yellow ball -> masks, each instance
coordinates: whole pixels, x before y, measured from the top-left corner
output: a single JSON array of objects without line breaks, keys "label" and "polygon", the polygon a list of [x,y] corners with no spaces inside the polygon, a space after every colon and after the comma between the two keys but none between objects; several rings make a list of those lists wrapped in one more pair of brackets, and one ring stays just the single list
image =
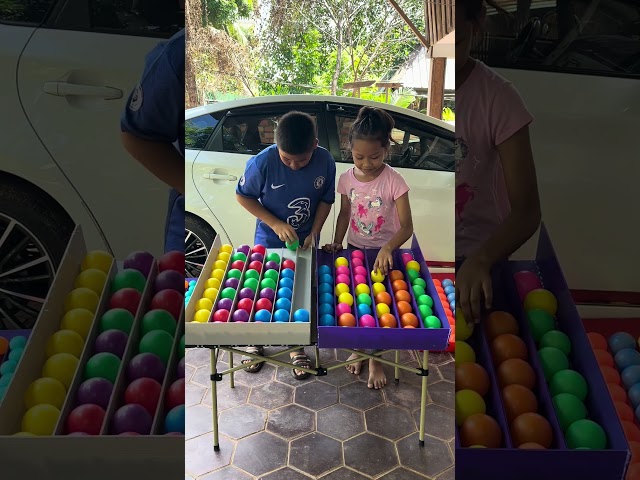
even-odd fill
[{"label": "yellow ball", "polygon": [[73,290],[68,294],[65,300],[65,313],[77,308],[84,308],[94,313],[95,313],[99,303],[99,296],[94,291],[87,288],[81,287]]},{"label": "yellow ball", "polygon": [[37,405],[29,409],[22,418],[22,431],[30,433],[40,436],[49,436],[53,435],[57,423],[60,415],[60,410],[52,405],[44,404]]},{"label": "yellow ball", "polygon": [[99,250],[95,250],[88,253],[87,254],[82,262],[81,268],[83,271],[89,269],[96,269],[100,270],[106,274],[108,274],[110,270],[113,260],[113,256],[107,252]]},{"label": "yellow ball", "polygon": [[361,284],[357,285],[355,290],[357,295],[364,294],[365,294],[369,295],[371,291],[368,285],[364,284]]},{"label": "yellow ball", "polygon": [[222,245],[220,249],[220,252],[224,252],[230,254],[233,252],[233,248],[231,245],[225,244],[226,245]]},{"label": "yellow ball", "polygon": [[414,271],[420,272],[420,265],[417,261],[413,260],[411,261],[410,261],[406,264],[406,268],[409,270],[416,270]]},{"label": "yellow ball", "polygon": [[524,308],[526,312],[533,309],[540,309],[545,311],[555,317],[557,310],[557,301],[554,295],[546,289],[536,289],[527,294],[524,301]]},{"label": "yellow ball", "polygon": [[384,281],[385,277],[379,270],[375,271],[372,271],[371,274],[371,280],[374,282],[378,283]]},{"label": "yellow ball", "polygon": [[380,317],[386,313],[390,313],[390,309],[389,306],[383,303],[380,303],[376,305],[376,312],[379,318]]},{"label": "yellow ball", "polygon": [[342,266],[348,266],[349,264],[348,260],[344,257],[338,257],[335,261],[335,266],[336,268]]},{"label": "yellow ball", "polygon": [[222,261],[226,263],[228,263],[231,257],[230,253],[220,251],[217,257],[217,260]]},{"label": "yellow ball", "polygon": [[42,376],[56,379],[62,383],[64,387],[68,390],[73,380],[73,378],[76,372],[79,360],[71,354],[65,353],[59,353],[46,360],[42,370]]},{"label": "yellow ball", "polygon": [[60,330],[49,337],[46,345],[45,352],[48,359],[55,355],[61,353],[68,353],[79,359],[82,353],[84,345],[84,341],[78,333],[72,330]]},{"label": "yellow ball", "polygon": [[216,278],[209,278],[205,283],[205,288],[212,288],[219,289],[221,285],[221,281]]},{"label": "yellow ball", "polygon": [[336,285],[335,289],[335,293],[338,298],[341,294],[345,293],[349,293],[350,290],[348,285],[344,283],[340,283]]},{"label": "yellow ball", "polygon": [[107,281],[107,274],[101,270],[93,268],[91,268],[81,272],[77,277],[74,284],[77,289],[83,287],[94,291],[96,294],[101,295],[104,289],[104,287]]},{"label": "yellow ball", "polygon": [[350,306],[352,306],[354,302],[354,300],[353,296],[349,293],[344,293],[340,294],[338,298],[339,303],[344,303]]},{"label": "yellow ball", "polygon": [[71,330],[77,333],[85,340],[86,340],[90,332],[95,316],[91,311],[83,308],[76,308],[66,313],[63,318],[60,326],[61,330]]},{"label": "yellow ball", "polygon": [[475,391],[468,389],[456,391],[455,398],[455,412],[456,422],[458,426],[461,426],[468,417],[475,414],[482,414],[486,413],[486,405],[482,397]]},{"label": "yellow ball", "polygon": [[218,260],[214,262],[213,268],[216,270],[225,270],[227,265],[227,262],[220,260]]},{"label": "yellow ball", "polygon": [[455,333],[456,337],[456,346],[459,341],[465,341],[472,335],[474,328],[474,324],[469,325],[466,320],[463,314],[462,310],[457,308],[456,311],[456,329]]},{"label": "yellow ball", "polygon": [[377,282],[372,285],[374,296],[380,293],[385,292],[386,292],[386,287],[381,283]]},{"label": "yellow ball", "polygon": [[202,297],[204,298],[199,299],[196,304],[196,309],[199,310],[207,310],[211,311],[213,308],[213,301],[206,297]]},{"label": "yellow ball", "polygon": [[225,273],[224,269],[214,269],[212,273],[210,278],[214,278],[221,282],[222,282]]},{"label": "yellow ball", "polygon": [[194,321],[196,322],[203,323],[207,323],[209,319],[211,314],[211,310],[205,309],[200,309],[195,313],[194,317]]},{"label": "yellow ball", "polygon": [[476,361],[476,356],[474,351],[472,347],[467,343],[463,341],[459,341],[456,337],[455,348],[455,363],[457,364],[468,363],[466,362],[475,363]]},{"label": "yellow ball", "polygon": [[211,302],[215,302],[216,299],[218,294],[218,289],[212,288],[207,288],[203,293],[203,298],[209,299]]},{"label": "yellow ball", "polygon": [[37,405],[44,404],[49,404],[61,410],[66,397],[66,391],[63,384],[58,379],[44,377],[36,380],[30,384],[25,393],[24,400],[25,407],[27,410]]}]

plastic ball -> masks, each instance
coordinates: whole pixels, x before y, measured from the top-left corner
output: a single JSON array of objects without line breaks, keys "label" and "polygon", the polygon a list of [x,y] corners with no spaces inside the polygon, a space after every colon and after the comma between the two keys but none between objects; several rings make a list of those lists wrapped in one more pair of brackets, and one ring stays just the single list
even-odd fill
[{"label": "plastic ball", "polygon": [[582,401],[575,396],[567,393],[562,393],[553,397],[552,401],[558,420],[563,431],[566,431],[573,422],[587,418],[588,411]]},{"label": "plastic ball", "polygon": [[350,289],[348,285],[344,283],[338,283],[335,288],[335,292],[336,296],[340,296],[343,293],[349,293]]},{"label": "plastic ball", "polygon": [[502,393],[502,399],[503,401],[505,414],[509,423],[522,414],[530,412],[536,412],[538,409],[538,402],[536,397],[530,389],[518,384],[512,384],[503,388]]},{"label": "plastic ball", "polygon": [[318,293],[319,295],[326,294],[331,294],[333,293],[333,289],[331,286],[331,285],[324,283],[325,284],[321,284],[318,288]]},{"label": "plastic ball", "polygon": [[251,290],[255,293],[257,291],[259,284],[258,280],[253,278],[249,278],[245,280],[243,284],[243,288],[247,288]]},{"label": "plastic ball", "polygon": [[8,354],[7,358],[11,361],[18,363],[22,356],[24,352],[24,348],[16,348],[12,350]]},{"label": "plastic ball", "polygon": [[360,250],[353,250],[351,253],[351,258],[353,259],[357,258],[358,259],[364,260],[365,258],[364,253]]},{"label": "plastic ball", "polygon": [[391,314],[389,313],[385,313],[379,317],[379,323],[382,328],[396,328],[398,325],[396,318]]},{"label": "plastic ball", "polygon": [[367,293],[359,293],[357,297],[357,301],[358,305],[365,305],[369,307],[373,304],[372,303],[371,296]]},{"label": "plastic ball", "polygon": [[455,393],[455,410],[456,424],[460,427],[469,416],[476,414],[484,414],[486,411],[486,405],[481,395],[472,390],[467,389],[465,390],[460,390]]},{"label": "plastic ball", "polygon": [[220,282],[222,282],[223,279],[225,274],[225,270],[221,269],[214,269],[211,274],[210,278],[212,278],[216,279]]},{"label": "plastic ball", "polygon": [[524,299],[524,308],[527,312],[534,309],[544,310],[552,316],[555,316],[557,312],[557,301],[554,295],[546,289],[537,289],[529,292]]},{"label": "plastic ball", "polygon": [[176,320],[178,320],[184,308],[183,297],[180,293],[174,290],[166,289],[168,290],[163,290],[155,294],[152,299],[150,305],[150,309],[160,309],[168,311]]},{"label": "plastic ball", "polygon": [[359,318],[360,317],[364,315],[370,315],[372,314],[372,310],[370,306],[365,303],[360,303],[357,308]]},{"label": "plastic ball", "polygon": [[356,285],[362,284],[366,284],[367,283],[367,279],[366,276],[360,275],[355,275],[354,278]]},{"label": "plastic ball", "polygon": [[[123,309],[129,311],[132,315],[136,315],[141,299],[141,293],[137,290],[133,288],[124,288],[115,292],[111,297],[109,301],[109,309]],[[182,295],[180,295],[180,300],[182,303]]]},{"label": "plastic ball", "polygon": [[87,288],[95,292],[96,294],[101,295],[107,282],[107,274],[101,270],[93,268],[82,271],[76,278],[74,284],[75,288]]},{"label": "plastic ball", "polygon": [[104,378],[115,384],[116,379],[121,365],[121,360],[115,355],[111,353],[104,352],[93,355],[88,361],[85,366],[85,379],[100,377],[98,378]]},{"label": "plastic ball", "polygon": [[112,420],[112,432],[115,434],[120,434],[126,432],[134,432],[143,435],[149,434],[152,426],[152,417],[143,406],[136,404],[128,404],[119,408],[114,414]]},{"label": "plastic ball", "polygon": [[[133,269],[124,269],[116,274],[112,282],[111,287],[112,291],[115,292],[125,288],[131,288],[136,290],[141,293],[143,293],[146,285],[146,278],[140,271]],[[178,274],[180,278],[180,284],[185,279]]]},{"label": "plastic ball", "polygon": [[179,405],[185,405],[185,379],[178,379],[173,382],[167,391],[166,395],[166,399],[165,408],[169,410]]},{"label": "plastic ball", "polygon": [[292,279],[288,278],[281,278],[279,283],[279,287],[284,288],[288,288],[292,290],[293,290],[294,287],[294,283]]},{"label": "plastic ball", "polygon": [[162,384],[165,374],[165,366],[161,359],[157,355],[150,353],[139,353],[132,358],[127,367],[127,377],[130,382],[140,378],[148,377],[153,379]]},{"label": "plastic ball", "polygon": [[637,408],[640,404],[640,383],[636,383],[629,388],[627,394],[629,402],[631,403],[634,408]]},{"label": "plastic ball", "polygon": [[569,337],[564,333],[558,330],[551,330],[543,335],[540,341],[540,348],[549,347],[553,347],[557,348],[562,351],[565,355],[569,355],[571,351],[571,343]]},{"label": "plastic ball", "polygon": [[127,334],[119,330],[112,329],[101,333],[95,340],[94,349],[96,353],[103,353],[101,352],[111,353],[122,359],[124,355],[129,338]]},{"label": "plastic ball", "polygon": [[42,370],[42,376],[56,379],[62,383],[67,391],[70,387],[75,375],[79,360],[71,354],[63,353],[59,353],[46,360]]},{"label": "plastic ball", "polygon": [[336,310],[337,316],[339,316],[346,313],[351,313],[351,308],[348,304],[340,303],[336,306]]},{"label": "plastic ball", "polygon": [[636,349],[636,340],[633,336],[626,332],[618,332],[611,335],[608,340],[608,345],[611,351],[615,354],[621,350],[626,349]]},{"label": "plastic ball", "polygon": [[200,323],[207,323],[209,320],[211,316],[211,310],[201,309],[194,314],[194,321]]},{"label": "plastic ball", "polygon": [[258,252],[257,252],[250,254],[249,261],[252,262],[263,262],[264,260],[264,255]]},{"label": "plastic ball", "polygon": [[100,331],[103,331],[113,329],[117,329],[129,334],[133,325],[134,317],[130,311],[121,308],[117,308],[105,312],[100,321]]},{"label": "plastic ball", "polygon": [[173,270],[181,274],[184,274],[185,268],[185,253],[178,251],[170,251],[161,256],[158,261],[158,268],[160,272],[168,270]]},{"label": "plastic ball", "polygon": [[184,405],[178,405],[172,409],[168,412],[165,418],[164,428],[166,433],[172,433],[174,432],[184,434],[185,432],[185,409]]},{"label": "plastic ball", "polygon": [[[249,265],[249,271],[255,271],[259,273],[261,272],[263,267],[263,263],[259,261],[251,261]],[[248,278],[252,278],[254,277],[250,277]]]},{"label": "plastic ball", "polygon": [[150,378],[139,378],[130,383],[127,387],[124,393],[124,399],[126,404],[138,404],[144,407],[147,412],[152,416],[155,415],[162,388],[159,382]]},{"label": "plastic ball", "polygon": [[106,379],[97,377],[86,380],[79,385],[77,393],[78,404],[94,404],[99,406],[106,410],[108,406],[113,390],[113,384]]},{"label": "plastic ball", "polygon": [[339,257],[335,260],[334,264],[336,268],[341,266],[348,267],[349,263],[348,260],[344,257]]},{"label": "plastic ball", "polygon": [[154,260],[154,256],[148,252],[144,251],[135,251],[128,255],[125,259],[122,266],[126,269],[133,269],[137,270],[142,273],[146,277],[148,277],[152,267]]},{"label": "plastic ball", "polygon": [[346,293],[346,292],[339,295],[338,300],[340,303],[344,303],[350,306],[352,306],[354,302],[354,300],[353,296],[349,293]]},{"label": "plastic ball", "polygon": [[624,371],[628,367],[634,365],[640,365],[640,353],[634,348],[624,348],[617,351],[614,358],[615,363],[620,371]]},{"label": "plastic ball", "polygon": [[293,317],[295,322],[309,322],[310,320],[310,315],[308,311],[304,309],[299,309],[294,312],[294,313]]},{"label": "plastic ball", "polygon": [[371,328],[376,326],[376,322],[374,317],[369,314],[365,314],[360,317],[359,324],[362,327],[367,327]]},{"label": "plastic ball", "polygon": [[254,318],[256,322],[260,322],[267,323],[271,321],[271,314],[269,310],[259,310],[254,313]]},{"label": "plastic ball", "polygon": [[552,429],[548,421],[543,417],[537,413],[531,412],[526,412],[514,419],[511,425],[511,432],[514,445],[518,447],[525,443],[537,443],[546,448],[550,448],[553,440],[553,434]]},{"label": "plastic ball", "polygon": [[335,318],[333,315],[329,314],[322,314],[320,317],[319,322],[320,326],[335,326],[336,322]]},{"label": "plastic ball", "polygon": [[634,385],[640,382],[640,365],[631,365],[623,370],[621,374],[621,378],[624,385],[626,389],[630,389]]},{"label": "plastic ball", "polygon": [[234,322],[248,322],[250,318],[250,313],[243,309],[235,309],[237,310],[233,312],[232,318]]},{"label": "plastic ball", "polygon": [[[328,304],[333,305],[334,301],[334,296],[331,294],[321,294],[319,300],[321,304]],[[278,297],[281,298],[287,298],[291,299],[292,295],[290,294],[291,290],[287,288],[285,292],[282,291],[286,289],[280,289],[278,292]]]},{"label": "plastic ball", "polygon": [[588,391],[587,382],[581,374],[573,370],[566,369],[556,373],[551,379],[549,383],[550,392],[553,397],[561,393],[569,393],[574,395],[579,399],[584,402],[587,396]]},{"label": "plastic ball", "polygon": [[379,270],[377,271],[372,271],[371,274],[371,279],[373,282],[380,283],[384,281],[385,277]]},{"label": "plastic ball", "polygon": [[612,383],[619,384],[621,383],[621,379],[620,375],[616,369],[611,367],[605,366],[600,366],[600,370],[604,378],[606,383]]},{"label": "plastic ball", "polygon": [[292,280],[295,278],[295,272],[293,269],[287,268],[283,268],[283,269],[280,275],[281,278],[288,278]]},{"label": "plastic ball", "polygon": [[76,288],[69,293],[65,299],[64,308],[65,313],[77,308],[84,308],[94,313],[96,310],[99,303],[99,297],[97,293],[88,288],[80,287],[81,288]]},{"label": "plastic ball", "polygon": [[331,268],[327,265],[322,265],[318,267],[318,273],[320,276],[324,275],[332,273],[331,272]]},{"label": "plastic ball", "polygon": [[255,306],[256,306],[256,310],[267,310],[267,311],[271,312],[273,308],[273,304],[272,303],[269,299],[265,298],[260,298],[260,299],[256,301]]},{"label": "plastic ball", "polygon": [[523,301],[529,292],[542,288],[542,284],[538,276],[533,272],[524,270],[519,272],[514,275],[514,279],[520,297]]},{"label": "plastic ball", "polygon": [[355,293],[359,296],[363,294],[369,296],[371,292],[371,291],[368,285],[364,284],[358,284],[355,289]]},{"label": "plastic ball", "polygon": [[[487,340],[490,342],[497,337],[503,334],[508,334],[519,335],[519,327],[516,319],[510,313],[502,311],[494,311],[488,315],[484,323]],[[461,311],[459,315],[463,315]]]},{"label": "plastic ball", "polygon": [[601,426],[591,420],[585,419],[580,419],[571,424],[567,429],[565,438],[568,447],[573,449],[580,448],[585,448],[597,450],[604,450],[607,446],[607,438],[605,433]]},{"label": "plastic ball", "polygon": [[203,294],[203,298],[205,298],[213,302],[217,299],[219,291],[218,289],[214,288],[208,288],[204,290]]},{"label": "plastic ball", "polygon": [[296,269],[295,263],[293,260],[289,259],[285,259],[282,263],[282,269],[287,269],[291,270],[295,272],[295,267]]},{"label": "plastic ball", "polygon": [[607,347],[607,342],[604,336],[598,333],[594,332],[588,332],[587,336],[591,345],[592,349],[601,349],[606,351]]},{"label": "plastic ball", "polygon": [[[495,366],[499,366],[503,362],[511,358],[520,358],[526,361],[528,352],[524,341],[520,338],[511,334],[504,334],[495,338],[491,343],[491,350]],[[461,322],[457,321],[456,323],[457,333],[459,335]]]},{"label": "plastic ball", "polygon": [[[536,381],[536,376],[534,371],[530,364],[522,359],[518,358],[514,358],[503,361],[498,367],[496,372],[499,385],[504,388],[509,385],[518,384],[523,386],[531,390],[535,389]],[[458,344],[456,344],[456,349],[458,348]]]},{"label": "plastic ball", "polygon": [[173,345],[173,336],[165,331],[157,330],[146,333],[139,342],[139,353],[151,353],[156,355],[162,360],[165,365],[168,363]]},{"label": "plastic ball", "polygon": [[72,330],[60,330],[49,337],[45,349],[45,351],[47,358],[59,353],[68,353],[80,359],[84,346],[84,340],[79,334]]},{"label": "plastic ball", "polygon": [[287,311],[288,313],[291,309],[292,304],[290,300],[286,298],[280,298],[276,301],[275,305],[276,309],[282,309]]},{"label": "plastic ball", "polygon": [[95,315],[89,310],[82,308],[76,308],[78,309],[73,309],[66,313],[63,318],[60,326],[62,330],[71,330],[79,334],[83,340],[86,340],[89,334]]},{"label": "plastic ball", "polygon": [[235,278],[230,278],[226,280],[224,284],[225,289],[228,288],[230,288],[234,290],[237,290],[239,286],[239,280]]},{"label": "plastic ball", "polygon": [[426,328],[441,328],[442,326],[440,319],[433,315],[430,315],[425,318],[423,322]]},{"label": "plastic ball", "polygon": [[599,366],[605,366],[614,367],[614,360],[612,356],[608,351],[601,350],[595,349],[597,350],[593,350],[594,355],[596,358],[597,363],[598,361]]},{"label": "plastic ball", "polygon": [[553,347],[544,347],[539,350],[538,354],[546,380],[550,381],[556,373],[569,368],[569,362],[567,357],[560,349]]},{"label": "plastic ball", "polygon": [[460,432],[461,443],[464,447],[499,448],[502,442],[502,433],[499,425],[493,418],[485,414],[480,413],[469,416],[462,425]]},{"label": "plastic ball", "polygon": [[10,360],[6,360],[5,362],[0,365],[0,376],[5,375],[10,373],[14,373],[16,369],[18,364],[16,361]]},{"label": "plastic ball", "polygon": [[94,250],[87,253],[82,262],[81,266],[81,270],[96,269],[100,270],[106,274],[108,274],[110,270],[111,266],[113,262],[113,256],[107,252],[99,250]]},{"label": "plastic ball", "polygon": [[217,256],[217,260],[221,260],[228,263],[230,261],[231,255],[229,252],[220,251]]},{"label": "plastic ball", "polygon": [[12,380],[14,374],[13,372],[9,372],[0,377],[0,388],[4,388],[6,389]]},{"label": "plastic ball", "polygon": [[433,315],[433,311],[429,306],[425,305],[419,305],[418,309],[421,319],[425,320],[428,317]]},{"label": "plastic ball", "polygon": [[278,309],[274,314],[274,320],[277,322],[288,322],[290,317],[289,310],[283,309]]},{"label": "plastic ball", "polygon": [[66,422],[66,429],[68,433],[77,433],[82,432],[91,435],[99,435],[103,424],[106,412],[102,407],[94,404],[85,404],[77,407],[72,410],[69,415]]},{"label": "plastic ball", "polygon": [[383,292],[386,292],[386,288],[383,283],[377,282],[372,285],[373,295],[375,296]]},{"label": "plastic ball", "polygon": [[481,365],[473,362],[456,363],[455,368],[455,390],[470,390],[474,391],[483,397],[488,393],[490,384],[488,373]]},{"label": "plastic ball", "polygon": [[376,312],[379,319],[382,315],[390,313],[390,309],[389,306],[383,303],[380,303],[376,305]]},{"label": "plastic ball", "polygon": [[422,295],[417,298],[417,301],[418,305],[422,305],[427,306],[432,309],[434,305],[433,299],[428,295]]},{"label": "plastic ball", "polygon": [[183,356],[178,363],[177,370],[177,378],[185,378],[185,357]]},{"label": "plastic ball", "polygon": [[33,407],[27,410],[22,419],[21,426],[21,430],[38,436],[52,436],[60,416],[60,410],[52,405],[44,404],[33,406]]},{"label": "plastic ball", "polygon": [[[212,288],[216,289],[216,290],[220,288],[221,284],[221,281],[216,278],[210,278],[205,281],[205,289]],[[195,284],[193,287],[195,288]]]},{"label": "plastic ball", "polygon": [[44,377],[36,380],[31,383],[24,394],[24,405],[27,410],[37,405],[44,404],[49,404],[61,410],[66,397],[66,390],[63,384],[58,380],[54,378]]},{"label": "plastic ball", "polygon": [[456,338],[455,351],[455,362],[456,366],[464,363],[476,361],[476,356],[474,351],[472,347],[467,343],[463,341],[458,341]]},{"label": "plastic ball", "polygon": [[355,327],[356,325],[356,320],[354,316],[350,313],[345,313],[341,315],[340,315],[338,319],[338,325],[342,327]]}]

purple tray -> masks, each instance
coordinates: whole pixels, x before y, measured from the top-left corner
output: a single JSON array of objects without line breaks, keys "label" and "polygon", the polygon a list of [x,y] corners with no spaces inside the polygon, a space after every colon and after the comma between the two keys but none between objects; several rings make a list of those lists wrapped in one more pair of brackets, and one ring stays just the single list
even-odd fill
[{"label": "purple tray", "polygon": [[589,388],[589,394],[585,403],[590,417],[604,428],[609,442],[607,450],[575,450],[567,448],[551,403],[550,395],[544,379],[537,355],[530,355],[531,363],[536,373],[539,407],[539,413],[549,420],[554,431],[554,446],[547,450],[521,450],[513,447],[502,449],[478,449],[462,448],[456,440],[457,478],[475,479],[516,478],[526,480],[573,478],[578,474],[581,480],[619,480],[623,478],[630,457],[629,448],[610,396],[569,291],[544,224],[541,229],[535,262],[510,262],[498,268],[494,277],[495,305],[513,313],[519,321],[522,336],[531,354],[537,351],[525,317],[513,278],[513,274],[524,269],[536,271],[542,279],[544,286],[554,294],[558,301],[557,323],[559,329],[571,337],[573,350],[570,356],[571,367],[584,376]]}]

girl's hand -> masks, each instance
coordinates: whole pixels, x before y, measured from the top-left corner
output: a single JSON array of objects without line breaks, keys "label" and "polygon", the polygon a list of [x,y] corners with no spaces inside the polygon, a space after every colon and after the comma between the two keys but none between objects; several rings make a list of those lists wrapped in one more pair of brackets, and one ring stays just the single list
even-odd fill
[{"label": "girl's hand", "polygon": [[312,231],[306,238],[303,245],[301,246],[302,250],[307,250],[314,245],[314,237],[315,235]]},{"label": "girl's hand", "polygon": [[388,246],[383,246],[380,250],[378,254],[373,267],[373,271],[378,271],[382,272],[386,277],[393,267],[393,263],[392,252]]},{"label": "girl's hand", "polygon": [[478,323],[482,314],[483,300],[485,309],[490,309],[492,305],[492,283],[490,275],[491,265],[479,259],[472,257],[468,257],[463,263],[456,274],[456,308],[462,308],[465,317],[469,323]]},{"label": "girl's hand", "polygon": [[273,230],[281,241],[291,243],[292,243],[299,239],[295,230],[292,226],[287,223],[283,221],[278,221],[272,228]]},{"label": "girl's hand", "polygon": [[342,250],[343,249],[343,245],[339,243],[331,243],[333,244],[328,244],[323,247],[323,251],[330,253],[336,253]]}]

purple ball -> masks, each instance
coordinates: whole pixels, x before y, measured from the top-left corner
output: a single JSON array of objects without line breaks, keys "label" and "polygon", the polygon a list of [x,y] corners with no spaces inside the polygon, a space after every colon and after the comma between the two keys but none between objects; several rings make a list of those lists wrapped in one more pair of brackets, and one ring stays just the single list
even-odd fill
[{"label": "purple ball", "polygon": [[254,294],[253,290],[252,290],[249,288],[242,288],[239,293],[240,299],[248,298],[253,300]]},{"label": "purple ball", "polygon": [[157,355],[150,353],[142,353],[133,357],[129,363],[127,370],[128,379],[131,382],[137,379],[145,377],[151,378],[162,384],[165,374],[165,367],[163,361]]},{"label": "purple ball", "polygon": [[227,279],[224,285],[228,288],[232,288],[236,291],[239,285],[239,280],[235,278],[230,278],[228,279]]},{"label": "purple ball", "polygon": [[123,268],[126,269],[134,269],[142,273],[147,278],[151,270],[152,265],[155,259],[149,252],[141,251],[135,251],[125,258]]},{"label": "purple ball", "polygon": [[236,251],[238,252],[242,252],[243,253],[247,256],[249,255],[251,249],[249,245],[240,245],[242,246],[238,247]]},{"label": "purple ball", "polygon": [[160,291],[169,289],[178,291],[179,293],[184,294],[184,274],[179,273],[174,270],[166,270],[159,273],[155,280],[155,292],[160,292]]},{"label": "purple ball", "polygon": [[176,374],[178,379],[183,378],[185,378],[185,357],[182,357],[177,366],[177,372]]},{"label": "purple ball", "polygon": [[241,309],[237,309],[233,314],[233,321],[238,322],[247,322],[249,319],[249,313],[245,310]]},{"label": "purple ball", "polygon": [[79,405],[88,404],[95,404],[101,407],[105,410],[107,409],[114,385],[109,381],[103,378],[96,377],[86,380],[79,386],[77,394],[78,403]]},{"label": "purple ball", "polygon": [[111,353],[122,359],[124,355],[128,341],[128,335],[121,330],[111,329],[103,332],[95,339],[95,352],[98,353],[106,352]]},{"label": "purple ball", "polygon": [[267,270],[274,270],[279,271],[279,264],[273,261],[268,261],[267,263],[266,261],[265,268]]},{"label": "purple ball", "polygon": [[129,404],[123,406],[116,411],[113,417],[112,424],[112,432],[115,434],[119,434],[127,432],[134,432],[143,435],[147,435],[151,432],[152,420],[151,416],[144,407],[138,404]]},{"label": "purple ball", "polygon": [[216,310],[220,310],[224,309],[225,310],[230,311],[233,305],[233,300],[225,298],[219,300],[217,305]]},{"label": "purple ball", "polygon": [[272,303],[275,297],[275,292],[273,289],[269,288],[265,288],[260,291],[260,298],[268,298]]},{"label": "purple ball", "polygon": [[254,261],[263,262],[264,258],[264,257],[261,253],[257,252],[255,253],[253,253],[250,257],[250,261],[252,262]]}]

